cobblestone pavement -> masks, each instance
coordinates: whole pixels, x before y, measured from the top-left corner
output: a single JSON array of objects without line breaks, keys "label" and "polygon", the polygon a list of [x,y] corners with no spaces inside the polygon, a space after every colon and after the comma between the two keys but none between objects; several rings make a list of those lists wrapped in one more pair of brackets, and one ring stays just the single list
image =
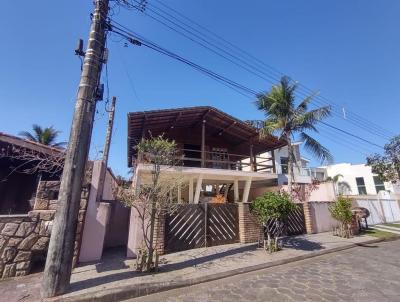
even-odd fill
[{"label": "cobblestone pavement", "polygon": [[224,279],[160,293],[145,297],[128,300],[132,302],[159,301],[186,301],[190,302],[203,301],[290,301],[371,301],[400,301],[400,240],[395,241],[363,246],[306,260],[259,271],[240,275]]}]

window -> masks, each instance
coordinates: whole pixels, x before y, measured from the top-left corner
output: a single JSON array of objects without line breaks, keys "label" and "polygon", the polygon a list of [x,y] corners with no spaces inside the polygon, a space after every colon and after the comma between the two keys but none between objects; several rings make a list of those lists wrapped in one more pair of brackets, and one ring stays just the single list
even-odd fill
[{"label": "window", "polygon": [[363,177],[356,177],[356,181],[359,195],[366,195],[367,193],[365,184],[364,179]]},{"label": "window", "polygon": [[281,157],[280,160],[281,166],[281,170],[282,174],[288,174],[288,157]]},{"label": "window", "polygon": [[376,192],[379,193],[379,191],[386,190],[385,187],[384,182],[378,177],[380,176],[373,176],[374,184],[375,184]]}]

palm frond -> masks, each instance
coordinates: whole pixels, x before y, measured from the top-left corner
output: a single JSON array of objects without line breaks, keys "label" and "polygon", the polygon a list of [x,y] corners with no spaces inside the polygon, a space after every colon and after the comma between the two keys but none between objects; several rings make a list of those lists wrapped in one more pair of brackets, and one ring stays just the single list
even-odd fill
[{"label": "palm frond", "polygon": [[60,142],[52,144],[52,147],[59,148],[65,148],[67,146],[67,142]]},{"label": "palm frond", "polygon": [[315,126],[315,125],[319,121],[331,115],[331,108],[330,106],[326,106],[324,107],[316,108],[316,109],[306,112],[302,114],[298,114],[294,117],[293,122],[293,127],[295,131],[302,131],[306,129],[318,132],[318,131]]},{"label": "palm frond", "polygon": [[329,150],[323,146],[317,141],[313,138],[307,134],[301,131],[300,136],[301,140],[305,143],[304,144],[305,149],[322,162],[326,162],[330,163],[333,162],[333,157]]},{"label": "palm frond", "polygon": [[37,141],[36,137],[31,134],[30,132],[26,131],[21,131],[17,134],[20,136],[21,136],[26,139],[32,141],[37,142]]},{"label": "palm frond", "polygon": [[298,105],[295,111],[296,114],[301,114],[307,111],[308,110],[308,106],[309,104],[312,100],[318,93],[314,93],[304,98],[302,102]]},{"label": "palm frond", "polygon": [[43,133],[43,131],[42,127],[36,124],[33,124],[32,127],[34,133],[33,135],[36,139],[37,142],[41,142],[41,138]]},{"label": "palm frond", "polygon": [[40,143],[46,145],[58,147],[64,146],[66,142],[56,143],[57,138],[60,133],[60,131],[58,131],[52,126],[46,128],[42,128],[42,127],[36,124],[32,125],[33,132],[23,131],[19,132],[19,135],[29,140]]}]

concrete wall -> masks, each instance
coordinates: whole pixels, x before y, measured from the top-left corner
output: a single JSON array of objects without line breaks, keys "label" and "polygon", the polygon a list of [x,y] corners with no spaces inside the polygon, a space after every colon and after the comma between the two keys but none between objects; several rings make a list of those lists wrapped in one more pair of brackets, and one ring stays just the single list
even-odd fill
[{"label": "concrete wall", "polygon": [[111,205],[109,202],[114,199],[112,193],[116,182],[113,176],[109,170],[106,170],[106,175],[104,185],[102,200],[107,200],[107,202],[96,202],[97,193],[100,185],[100,177],[104,164],[100,161],[94,161],[92,175],[90,186],[91,187],[83,233],[82,242],[80,253],[79,262],[86,262],[100,260],[103,252],[104,245],[107,227],[110,221],[111,209]]},{"label": "concrete wall", "polygon": [[316,233],[332,231],[333,227],[337,225],[338,224],[336,220],[332,218],[330,213],[329,210],[329,206],[334,202],[310,202],[310,209],[312,220],[313,232]]},{"label": "concrete wall", "polygon": [[142,223],[142,221],[140,217],[140,215],[137,209],[132,207],[130,213],[129,230],[127,250],[127,257],[135,257],[137,256],[139,251],[144,244],[144,238],[143,225],[147,225],[146,223]]},{"label": "concrete wall", "polygon": [[366,207],[370,212],[370,217],[367,218],[367,221],[370,225],[383,223],[396,222],[400,221],[400,209],[398,200],[384,199],[380,199],[358,198],[353,200],[353,206]]},{"label": "concrete wall", "polygon": [[316,190],[311,192],[311,194],[309,198],[310,201],[316,202],[323,201],[323,202],[330,201],[334,201],[336,198],[335,194],[334,185],[334,184],[330,182],[328,183],[321,183]]},{"label": "concrete wall", "polygon": [[104,246],[106,248],[111,247],[126,246],[128,239],[129,222],[130,214],[130,208],[126,207],[122,204],[118,202],[113,202],[115,203],[110,204],[111,208],[111,212],[109,222],[107,226],[106,236]]}]

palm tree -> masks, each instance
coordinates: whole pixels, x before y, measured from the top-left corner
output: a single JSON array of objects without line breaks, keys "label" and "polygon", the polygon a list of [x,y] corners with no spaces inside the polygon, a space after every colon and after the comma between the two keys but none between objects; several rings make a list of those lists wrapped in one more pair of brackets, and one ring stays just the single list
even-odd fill
[{"label": "palm tree", "polygon": [[337,174],[333,177],[329,176],[323,181],[326,182],[332,182],[334,186],[335,195],[343,195],[345,191],[347,192],[351,192],[351,188],[348,182],[344,181],[340,181],[340,178],[344,178],[342,174]]},{"label": "palm tree", "polygon": [[309,131],[318,132],[316,125],[319,121],[329,116],[331,112],[330,106],[321,107],[316,109],[308,110],[309,105],[314,95],[308,96],[301,101],[299,105],[295,105],[295,91],[297,87],[297,83],[292,83],[288,77],[283,76],[278,85],[274,85],[269,92],[263,93],[257,95],[256,105],[258,109],[264,112],[266,117],[261,126],[260,135],[263,137],[271,135],[276,135],[287,143],[288,149],[288,182],[289,192],[292,193],[292,184],[294,180],[293,169],[293,163],[297,163],[292,145],[292,141],[296,134],[304,144],[305,149],[322,162],[326,161],[331,162],[333,158],[330,152],[315,139],[306,133]]},{"label": "palm tree", "polygon": [[34,123],[32,127],[33,131],[34,132],[24,131],[19,132],[19,135],[23,137],[28,140],[50,146],[58,148],[66,146],[66,142],[56,142],[57,137],[60,133],[60,131],[55,130],[53,126],[48,127],[44,128]]}]

